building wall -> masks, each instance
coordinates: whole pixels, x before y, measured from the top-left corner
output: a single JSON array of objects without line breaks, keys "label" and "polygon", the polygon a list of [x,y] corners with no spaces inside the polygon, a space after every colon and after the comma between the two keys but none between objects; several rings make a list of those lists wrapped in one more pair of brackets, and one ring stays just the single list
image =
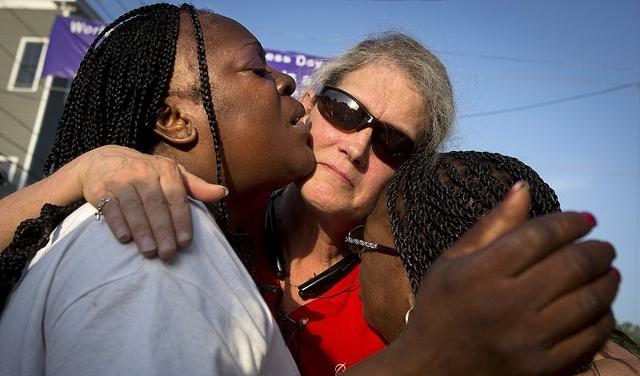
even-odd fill
[{"label": "building wall", "polygon": [[[57,123],[62,113],[69,85],[67,80],[50,77],[42,77],[36,72],[37,81],[32,89],[14,88],[10,83],[16,59],[20,57],[20,41],[47,41],[54,17],[63,13],[58,2],[39,0],[22,0],[18,1],[0,0],[0,188],[0,198],[19,187],[32,182],[42,177],[44,162],[54,140]],[[93,14],[81,10],[72,12],[71,15],[88,18],[95,18]],[[43,63],[47,48],[43,48],[41,52]]]}]

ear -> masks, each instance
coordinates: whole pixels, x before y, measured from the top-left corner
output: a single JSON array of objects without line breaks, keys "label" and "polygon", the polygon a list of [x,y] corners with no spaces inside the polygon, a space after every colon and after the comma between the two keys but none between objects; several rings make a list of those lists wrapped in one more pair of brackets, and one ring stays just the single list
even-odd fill
[{"label": "ear", "polygon": [[184,103],[181,99],[168,97],[165,101],[162,108],[159,112],[154,128],[154,132],[161,138],[167,142],[173,144],[178,144],[182,145],[192,143],[197,140],[197,130],[192,119],[189,106]]}]

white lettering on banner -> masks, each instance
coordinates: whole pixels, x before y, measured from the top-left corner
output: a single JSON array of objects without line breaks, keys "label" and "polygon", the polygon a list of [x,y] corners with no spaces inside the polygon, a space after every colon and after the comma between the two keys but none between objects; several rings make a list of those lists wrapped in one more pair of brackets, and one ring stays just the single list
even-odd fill
[{"label": "white lettering on banner", "polygon": [[282,63],[289,64],[293,61],[289,55],[278,54],[274,54],[270,52],[269,52],[265,54],[265,60],[269,62],[273,61],[277,63]]},{"label": "white lettering on banner", "polygon": [[304,55],[296,55],[296,65],[300,67],[306,66],[312,68],[318,68],[322,65],[323,61],[310,58],[308,58]]},{"label": "white lettering on banner", "polygon": [[69,25],[71,33],[75,34],[96,35],[100,33],[105,27],[104,25],[99,26],[95,26],[87,24],[81,21],[71,21]]}]

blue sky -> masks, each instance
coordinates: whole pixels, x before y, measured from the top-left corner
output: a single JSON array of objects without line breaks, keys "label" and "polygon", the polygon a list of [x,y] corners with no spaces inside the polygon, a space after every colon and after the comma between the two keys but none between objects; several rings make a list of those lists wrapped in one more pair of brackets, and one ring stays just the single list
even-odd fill
[{"label": "blue sky", "polygon": [[[358,0],[310,2],[274,1],[194,1],[196,6],[209,8],[239,21],[257,36],[265,48],[303,52],[314,55],[333,56],[370,33],[390,29],[407,32],[421,40],[439,56],[447,67],[454,84],[458,109],[456,131],[448,148],[496,151],[515,156],[532,166],[558,193],[564,210],[591,211],[599,223],[591,237],[612,241],[619,254],[615,263],[622,273],[622,286],[614,307],[618,321],[630,321],[640,324],[640,254],[640,81],[640,0],[546,0],[526,1],[500,0],[370,1]],[[124,0],[108,1],[88,0],[107,20],[149,0]]]}]

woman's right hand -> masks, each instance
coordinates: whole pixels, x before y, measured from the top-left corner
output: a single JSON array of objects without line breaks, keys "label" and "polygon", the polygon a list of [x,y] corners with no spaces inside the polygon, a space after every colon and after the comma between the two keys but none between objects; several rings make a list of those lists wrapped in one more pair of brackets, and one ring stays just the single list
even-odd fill
[{"label": "woman's right hand", "polygon": [[192,237],[192,228],[191,215],[187,195],[202,201],[213,202],[220,200],[229,193],[225,187],[209,183],[190,173],[182,166],[169,158],[144,154],[132,149],[120,146],[108,145],[93,150],[78,158],[79,170],[77,176],[84,198],[95,207],[100,200],[107,198],[111,199],[103,208],[103,214],[111,230],[118,239],[124,243],[134,240],[139,250],[147,257],[158,256],[162,259],[169,259],[175,255],[176,250],[190,244]]}]

